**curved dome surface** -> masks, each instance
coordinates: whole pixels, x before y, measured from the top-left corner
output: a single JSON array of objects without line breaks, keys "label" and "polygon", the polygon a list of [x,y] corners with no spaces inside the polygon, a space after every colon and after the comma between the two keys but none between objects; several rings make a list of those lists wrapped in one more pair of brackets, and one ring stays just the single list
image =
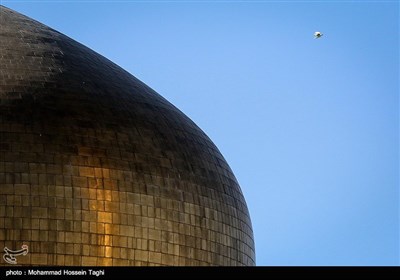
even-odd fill
[{"label": "curved dome surface", "polygon": [[[19,265],[255,265],[255,260],[252,227],[247,207],[239,185],[227,163],[214,144],[190,119],[157,93],[127,72],[95,52],[62,34],[40,23],[0,5],[0,249],[19,250],[23,244],[29,246],[29,253],[16,257]],[[1,265],[8,265],[2,257]]]}]

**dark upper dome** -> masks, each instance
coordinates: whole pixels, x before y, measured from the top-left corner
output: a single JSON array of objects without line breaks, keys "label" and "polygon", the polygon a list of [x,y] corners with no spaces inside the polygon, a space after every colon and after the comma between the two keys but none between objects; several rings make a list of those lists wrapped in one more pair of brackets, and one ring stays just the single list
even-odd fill
[{"label": "dark upper dome", "polygon": [[149,87],[107,59],[55,30],[0,5],[0,222],[0,248],[20,249],[23,244],[30,246],[27,256],[18,256],[18,264],[71,265],[255,265],[253,236],[250,218],[242,192],[230,168],[214,144],[190,119]]}]

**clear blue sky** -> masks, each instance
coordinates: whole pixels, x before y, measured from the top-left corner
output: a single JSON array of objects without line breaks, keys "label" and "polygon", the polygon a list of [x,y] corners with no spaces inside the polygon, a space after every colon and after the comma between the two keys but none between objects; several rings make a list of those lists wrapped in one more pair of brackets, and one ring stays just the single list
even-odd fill
[{"label": "clear blue sky", "polygon": [[[196,122],[218,146],[232,168],[244,192],[252,218],[258,265],[399,265],[399,1],[393,1],[210,1],[185,2],[85,1],[2,1],[3,4],[38,20],[88,46],[123,67],[169,100]],[[312,38],[315,30],[325,33],[321,40]]]}]

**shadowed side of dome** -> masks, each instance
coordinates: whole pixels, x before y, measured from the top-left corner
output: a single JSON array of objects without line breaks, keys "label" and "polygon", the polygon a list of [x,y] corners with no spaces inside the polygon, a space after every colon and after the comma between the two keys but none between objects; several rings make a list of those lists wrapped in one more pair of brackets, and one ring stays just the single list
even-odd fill
[{"label": "shadowed side of dome", "polygon": [[20,249],[22,245],[29,245],[29,254],[18,257],[18,264],[35,265],[255,265],[253,233],[247,206],[240,188],[231,170],[216,146],[190,119],[157,93],[127,72],[100,55],[53,29],[0,5],[0,220],[4,226],[0,226],[0,248]]}]

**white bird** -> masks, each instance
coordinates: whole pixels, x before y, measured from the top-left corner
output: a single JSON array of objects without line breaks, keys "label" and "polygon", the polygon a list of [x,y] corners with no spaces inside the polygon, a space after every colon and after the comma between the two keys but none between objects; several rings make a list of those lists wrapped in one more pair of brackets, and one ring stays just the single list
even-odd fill
[{"label": "white bird", "polygon": [[322,37],[324,35],[320,32],[318,31],[314,33],[314,38],[317,39]]}]

